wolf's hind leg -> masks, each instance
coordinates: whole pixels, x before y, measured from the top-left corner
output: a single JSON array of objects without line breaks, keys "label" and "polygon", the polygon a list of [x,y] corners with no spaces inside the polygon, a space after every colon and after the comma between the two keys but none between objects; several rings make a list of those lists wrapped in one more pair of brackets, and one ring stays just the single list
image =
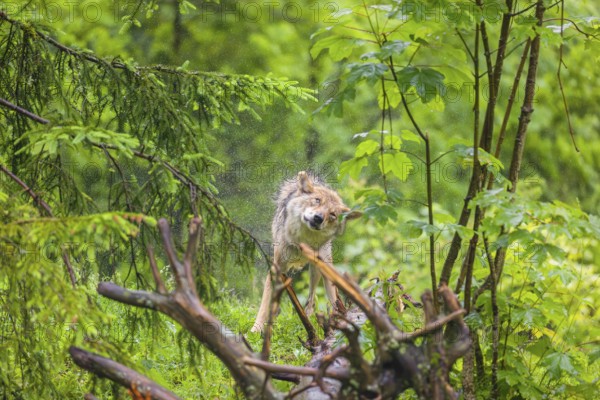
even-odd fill
[{"label": "wolf's hind leg", "polygon": [[272,287],[271,276],[269,272],[266,277],[262,298],[259,310],[254,324],[250,332],[262,332],[265,324],[268,319],[271,300],[272,294]]}]

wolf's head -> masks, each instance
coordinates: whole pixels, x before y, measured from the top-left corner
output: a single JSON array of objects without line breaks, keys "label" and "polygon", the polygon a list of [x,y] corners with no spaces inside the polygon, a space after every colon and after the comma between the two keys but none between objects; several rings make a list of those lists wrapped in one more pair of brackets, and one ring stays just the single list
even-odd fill
[{"label": "wolf's head", "polygon": [[319,231],[326,235],[331,235],[342,234],[345,228],[346,222],[360,217],[362,213],[358,211],[352,211],[344,204],[342,200],[336,192],[330,188],[313,179],[306,172],[300,171],[297,177],[297,189],[301,194],[297,206],[301,208],[301,220],[310,230]]}]

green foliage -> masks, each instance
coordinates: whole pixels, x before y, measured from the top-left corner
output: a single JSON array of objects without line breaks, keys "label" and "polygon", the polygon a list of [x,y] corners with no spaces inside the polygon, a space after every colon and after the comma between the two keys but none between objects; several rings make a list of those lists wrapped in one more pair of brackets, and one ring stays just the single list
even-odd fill
[{"label": "green foliage", "polygon": [[[80,344],[134,367],[186,398],[235,398],[234,382],[219,361],[167,318],[126,308],[98,298],[94,290],[99,280],[112,280],[127,287],[152,288],[145,247],[156,244],[154,218],[169,216],[177,247],[183,250],[187,219],[196,211],[205,219],[205,239],[196,268],[198,290],[211,309],[232,329],[247,332],[259,301],[245,297],[261,290],[247,268],[266,261],[253,236],[266,241],[272,208],[270,198],[280,180],[311,168],[335,185],[338,173],[345,185],[341,193],[366,214],[336,244],[336,267],[355,275],[365,289],[376,276],[384,293],[392,289],[386,279],[397,269],[406,293],[415,295],[431,287],[428,267],[433,256],[439,274],[455,232],[466,243],[478,233],[471,292],[480,294],[466,319],[478,338],[484,374],[476,389],[479,397],[488,398],[493,344],[492,294],[485,287],[491,256],[504,247],[506,258],[496,296],[499,313],[499,398],[598,398],[599,352],[598,292],[600,175],[598,92],[594,78],[600,58],[598,6],[592,1],[566,2],[563,22],[556,2],[547,2],[547,23],[539,29],[528,11],[521,13],[510,28],[509,57],[505,62],[494,123],[501,124],[523,41],[541,34],[542,46],[535,101],[517,195],[506,190],[522,89],[507,123],[505,145],[499,153],[472,144],[474,70],[459,33],[473,49],[475,22],[485,21],[494,57],[505,1],[486,1],[483,9],[471,3],[430,2],[336,3],[334,12],[321,3],[299,1],[304,16],[292,24],[277,7],[272,19],[264,8],[261,19],[249,22],[240,2],[152,1],[102,2],[98,19],[90,18],[90,3],[20,1],[8,4],[0,25],[0,97],[48,120],[44,125],[0,105],[0,164],[24,181],[33,194],[0,172],[0,395],[9,398],[79,398],[92,388],[100,398],[124,398],[125,392],[76,369],[64,351],[71,344]],[[302,365],[309,357],[296,341],[301,332],[288,303],[284,303],[275,332],[273,361]],[[486,211],[478,227],[457,221],[475,163],[494,176],[494,189],[481,191],[470,204]],[[431,144],[433,201],[427,205],[425,140],[411,122],[402,97]],[[402,313],[388,307],[395,321],[409,331],[420,328],[421,312],[413,307]],[[579,153],[574,150],[561,94],[556,89],[558,62],[563,62],[562,79]],[[78,282],[74,290],[61,255],[66,250]],[[369,357],[374,334],[368,325],[360,336]],[[481,42],[479,74],[483,83],[488,81]],[[166,259],[159,253],[159,266],[170,284]],[[457,387],[461,384],[461,364],[450,374]],[[482,111],[490,101],[484,84],[479,106]],[[258,350],[261,337],[249,335],[250,344]],[[41,199],[50,205],[52,216],[39,207]],[[468,250],[463,245],[455,271]],[[302,298],[305,281],[295,282]],[[432,253],[428,247],[431,234],[436,242]],[[56,3],[63,13],[51,14]],[[236,16],[221,13],[234,8]]]},{"label": "green foliage", "polygon": [[[590,340],[600,332],[595,312],[599,299],[594,287],[599,275],[594,263],[598,256],[598,217],[559,201],[542,202],[529,192],[539,181],[530,182],[527,169],[523,174],[526,194],[516,195],[505,190],[510,187],[506,161],[512,154],[497,156],[480,147],[475,152],[471,136],[463,129],[449,141],[440,130],[420,137],[406,127],[428,130],[437,124],[430,119],[430,113],[459,107],[464,110],[470,105],[462,99],[454,104],[447,102],[454,78],[473,85],[470,59],[457,59],[452,53],[465,53],[464,37],[472,40],[474,22],[484,18],[492,38],[505,10],[504,2],[495,3],[500,14],[488,15],[476,6],[464,11],[459,18],[440,22],[419,11],[439,9],[426,2],[416,2],[409,7],[401,3],[389,6],[363,3],[340,16],[340,22],[319,35],[311,53],[314,57],[327,49],[334,61],[344,60],[348,68],[341,78],[345,86],[336,100],[325,104],[338,116],[342,110],[340,103],[355,101],[345,96],[346,91],[357,92],[366,84],[380,111],[380,129],[353,136],[357,142],[353,156],[340,164],[340,176],[376,184],[354,192],[366,215],[385,227],[384,239],[375,230],[370,234],[379,239],[370,242],[368,228],[356,228],[362,237],[352,242],[358,249],[351,254],[354,265],[398,265],[403,270],[420,271],[410,279],[430,279],[423,270],[433,263],[443,264],[454,233],[467,243],[475,234],[479,236],[470,285],[476,296],[475,309],[466,318],[478,339],[477,350],[482,356],[483,364],[477,366],[487,373],[477,384],[478,397],[490,392],[489,372],[493,352],[492,303],[499,307],[499,398],[585,398],[585,389],[598,393],[597,381],[598,367],[589,361],[595,359]],[[437,204],[428,205],[423,194],[424,180],[438,177],[438,169],[449,162],[469,174],[476,164],[493,177],[492,183],[501,188],[481,191],[470,203],[471,214],[484,210],[484,216],[475,228],[459,223],[443,207],[451,206],[452,190],[447,182],[434,181],[433,191]],[[539,35],[545,52],[564,43],[560,27],[537,28],[535,19],[523,17],[514,28],[514,39],[521,40]],[[506,251],[496,296],[492,302],[487,280],[500,252]],[[439,149],[426,170],[418,163],[429,164],[423,155],[423,139]],[[398,212],[409,203],[422,204],[409,211]],[[397,109],[402,114],[400,122],[392,120],[392,112]],[[479,98],[482,114],[489,98]],[[457,284],[457,290],[462,290],[464,269]],[[433,248],[425,241],[429,236],[435,243]],[[360,254],[366,247],[370,249],[367,257]],[[404,182],[412,184],[414,189],[406,188]],[[543,135],[534,135],[536,144]],[[415,139],[413,143],[405,143],[408,137]],[[425,174],[412,174],[418,168]],[[534,122],[534,130],[542,124]]]},{"label": "green foliage", "polygon": [[[198,289],[206,301],[217,299],[230,264],[248,273],[248,267],[266,261],[256,239],[234,221],[219,200],[213,171],[223,164],[211,154],[210,145],[222,124],[239,124],[246,115],[258,121],[268,107],[279,106],[299,112],[301,102],[314,100],[313,91],[299,87],[295,81],[266,76],[192,71],[187,61],[177,68],[111,55],[109,47],[102,47],[100,55],[85,48],[86,42],[57,42],[55,30],[28,18],[28,12],[39,5],[44,13],[50,10],[42,4],[22,2],[19,8],[0,14],[2,38],[0,42],[0,79],[7,84],[0,87],[0,97],[39,117],[29,119],[25,113],[2,108],[0,142],[2,221],[0,232],[1,262],[2,366],[0,396],[11,398],[82,397],[83,389],[79,371],[68,361],[66,349],[72,344],[88,342],[102,328],[108,339],[96,343],[99,352],[134,365],[124,348],[112,348],[120,332],[132,337],[141,332],[149,335],[145,345],[151,346],[174,333],[153,325],[151,316],[121,309],[113,317],[94,292],[98,280],[113,280],[125,286],[149,289],[152,278],[146,261],[146,247],[157,244],[154,216],[169,216],[178,248],[185,244],[185,225],[193,212],[202,215],[206,227],[197,268],[203,272],[196,275]],[[138,3],[138,9],[122,17],[121,35],[140,26],[139,11],[147,6],[147,16],[158,10],[158,5]],[[194,4],[182,1],[179,12],[192,12]],[[106,383],[96,392],[117,395]],[[61,3],[61,10],[82,11],[86,8],[69,7]],[[77,284],[69,285],[71,271]],[[165,258],[159,253],[160,264],[166,265]],[[120,323],[110,325],[115,317]]]},{"label": "green foliage", "polygon": [[[109,249],[117,243],[124,244],[128,238],[138,235],[142,223],[154,225],[153,219],[139,214],[115,213],[92,214],[79,217],[60,218],[38,218],[36,210],[22,201],[19,195],[1,197],[1,217],[0,232],[2,256],[0,286],[1,293],[0,312],[2,316],[2,350],[0,379],[1,394],[8,398],[46,398],[83,396],[82,390],[72,369],[72,364],[66,351],[70,344],[95,340],[104,327],[109,326],[114,317],[106,313],[96,300],[95,289],[97,274],[90,273],[98,254]],[[61,253],[66,250],[72,266],[80,283],[76,288],[71,287]],[[49,379],[60,375],[65,379]]]}]

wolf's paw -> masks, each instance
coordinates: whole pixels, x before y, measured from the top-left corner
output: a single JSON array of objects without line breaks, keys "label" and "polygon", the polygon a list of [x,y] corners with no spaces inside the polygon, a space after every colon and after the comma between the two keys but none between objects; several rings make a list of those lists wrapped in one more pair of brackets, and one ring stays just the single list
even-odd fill
[{"label": "wolf's paw", "polygon": [[308,302],[304,308],[307,316],[311,316],[314,312],[315,305],[313,300],[312,302]]}]

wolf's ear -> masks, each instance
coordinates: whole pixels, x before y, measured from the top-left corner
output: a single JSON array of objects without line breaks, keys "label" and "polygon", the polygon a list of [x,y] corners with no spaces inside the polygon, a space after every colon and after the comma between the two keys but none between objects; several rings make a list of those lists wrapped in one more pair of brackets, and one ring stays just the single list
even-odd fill
[{"label": "wolf's ear", "polygon": [[344,219],[346,221],[356,219],[362,216],[364,214],[360,211],[356,210],[351,211],[351,209],[347,207],[343,207],[341,211],[345,214]]},{"label": "wolf's ear", "polygon": [[338,228],[337,233],[338,235],[342,235],[345,231],[346,227],[346,223],[350,220],[356,219],[363,215],[363,213],[357,210],[352,211],[347,207],[345,207],[341,210],[344,215]]},{"label": "wolf's ear", "polygon": [[297,176],[298,188],[301,192],[306,193],[313,193],[314,189],[313,182],[305,171],[300,171]]},{"label": "wolf's ear", "polygon": [[351,220],[359,218],[364,214],[361,211],[355,210],[347,214],[345,219],[347,220]]}]

